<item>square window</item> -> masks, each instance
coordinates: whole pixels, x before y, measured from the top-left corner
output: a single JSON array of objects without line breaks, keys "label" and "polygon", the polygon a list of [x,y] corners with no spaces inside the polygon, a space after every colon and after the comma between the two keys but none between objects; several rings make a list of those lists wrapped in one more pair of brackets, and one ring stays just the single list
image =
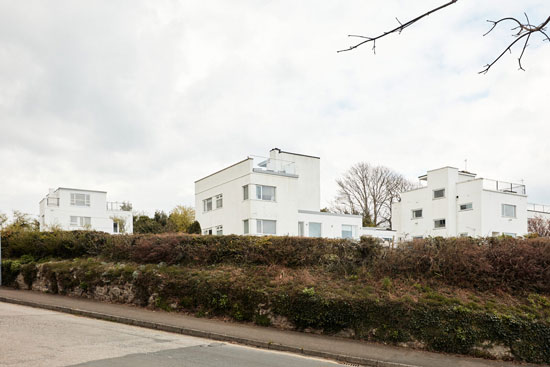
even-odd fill
[{"label": "square window", "polygon": [[502,204],[502,215],[503,217],[512,218],[516,218],[516,206],[514,205],[506,204]]},{"label": "square window", "polygon": [[342,225],[342,238],[346,238],[350,239],[353,238],[353,226],[351,225]]},{"label": "square window", "polygon": [[212,210],[212,198],[210,198],[203,200],[204,213]]},{"label": "square window", "polygon": [[415,209],[417,210],[412,210],[412,219],[418,219],[423,217],[423,210],[421,209]]},{"label": "square window", "polygon": [[438,220],[434,220],[434,228],[436,229],[445,228],[446,226],[446,220],[444,219],[436,219]]},{"label": "square window", "polygon": [[445,196],[445,189],[438,189],[433,191],[433,199],[444,198]]},{"label": "square window", "polygon": [[309,222],[309,237],[321,237],[322,233],[322,227],[321,223],[311,222]]},{"label": "square window", "polygon": [[272,186],[256,185],[256,199],[260,200],[269,201],[275,201],[275,187]]},{"label": "square window", "polygon": [[223,226],[217,226],[216,229],[216,235],[223,235]]}]

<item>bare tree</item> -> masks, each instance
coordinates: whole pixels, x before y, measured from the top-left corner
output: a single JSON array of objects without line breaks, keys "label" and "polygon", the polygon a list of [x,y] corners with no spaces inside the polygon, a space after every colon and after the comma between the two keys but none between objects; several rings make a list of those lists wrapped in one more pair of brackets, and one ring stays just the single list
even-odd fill
[{"label": "bare tree", "polygon": [[550,237],[550,220],[548,219],[543,218],[539,216],[536,216],[536,217],[528,219],[528,232],[537,234],[541,237]]},{"label": "bare tree", "polygon": [[[512,53],[512,47],[518,43],[523,45],[518,60],[519,70],[524,70],[522,63],[522,59],[529,44],[531,37],[538,34],[542,36],[543,41],[550,41],[550,38],[546,32],[546,28],[550,21],[550,16],[538,24],[532,24],[527,14],[524,13],[526,20],[522,21],[514,17],[506,17],[495,21],[491,20],[486,20],[493,25],[483,36],[485,36],[492,32],[496,27],[502,23],[512,23],[514,27],[511,29],[513,32],[512,36],[514,40],[510,42],[503,52],[498,55],[493,61],[485,65],[484,69],[479,72],[481,74],[486,74],[491,68],[497,62],[508,52]],[[426,12],[404,23],[400,22],[397,18],[398,26],[377,36],[372,37],[360,35],[347,35],[349,37],[362,39],[359,42],[345,49],[340,50],[336,52],[344,52],[353,50],[368,43],[372,43],[372,50],[376,54],[376,41],[391,34],[399,34],[405,29],[426,17],[434,13],[442,10],[458,2],[458,0],[452,0]]]},{"label": "bare tree", "polygon": [[361,215],[363,218],[363,226],[391,226],[391,204],[399,199],[399,194],[413,187],[413,184],[401,175],[386,167],[382,166],[374,166],[364,162],[360,162],[351,167],[337,182],[339,189],[332,210],[337,212]]}]

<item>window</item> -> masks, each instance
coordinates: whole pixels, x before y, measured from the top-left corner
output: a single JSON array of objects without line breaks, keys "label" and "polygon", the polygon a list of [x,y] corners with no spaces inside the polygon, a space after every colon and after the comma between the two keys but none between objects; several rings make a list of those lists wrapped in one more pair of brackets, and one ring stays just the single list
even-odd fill
[{"label": "window", "polygon": [[70,204],[74,206],[90,206],[90,196],[89,194],[75,193],[71,193],[70,196]]},{"label": "window", "polygon": [[223,226],[219,225],[221,226],[217,226],[216,229],[216,235],[223,235]]},{"label": "window", "polygon": [[243,220],[243,224],[244,228],[243,233],[245,234],[249,234],[249,220],[247,219],[245,220]]},{"label": "window", "polygon": [[276,234],[276,221],[274,220],[262,220],[258,219],[257,221],[256,219],[257,227],[257,233],[262,234]]},{"label": "window", "polygon": [[117,222],[113,222],[113,233],[118,233],[118,224]]},{"label": "window", "polygon": [[76,216],[71,216],[70,219],[70,224],[72,225],[76,225],[74,226],[78,225],[78,217]]},{"label": "window", "polygon": [[342,225],[342,238],[353,238],[353,226],[351,225]]},{"label": "window", "polygon": [[223,206],[223,195],[221,194],[216,196],[216,208],[222,208]]},{"label": "window", "polygon": [[322,228],[321,223],[309,222],[309,237],[321,237],[322,233],[321,230]]},{"label": "window", "polygon": [[243,200],[248,200],[249,198],[249,185],[245,185],[244,187],[243,185]]},{"label": "window", "polygon": [[207,229],[203,230],[203,235],[212,235],[213,233],[213,232],[212,228]]},{"label": "window", "polygon": [[208,199],[203,200],[204,212],[207,212],[212,210],[212,198],[208,198]]},{"label": "window", "polygon": [[460,207],[460,211],[471,210],[473,209],[473,204],[471,203],[467,203],[465,204],[461,204]]},{"label": "window", "polygon": [[275,201],[275,187],[271,186],[256,185],[256,198],[260,200],[271,201]]},{"label": "window", "polygon": [[468,233],[467,232],[465,233],[461,233],[460,232],[459,237],[468,237]]},{"label": "window", "polygon": [[500,235],[500,232],[495,232],[493,231],[491,235],[492,237],[496,237]]},{"label": "window", "polygon": [[423,236],[413,236],[413,240],[419,240],[423,239]]},{"label": "window", "polygon": [[509,233],[503,232],[502,235],[505,236],[514,237],[514,238],[518,235],[515,233]]},{"label": "window", "polygon": [[303,237],[304,235],[304,222],[298,222],[298,236]]},{"label": "window", "polygon": [[446,226],[446,220],[444,219],[436,219],[438,220],[434,220],[434,228],[436,229],[441,228],[445,228]]},{"label": "window", "polygon": [[91,217],[84,217],[74,216],[70,216],[70,225],[73,226],[80,226],[82,227],[91,225]]},{"label": "window", "polygon": [[417,210],[412,210],[412,219],[417,219],[422,218],[423,214],[423,210],[421,209],[415,209]]},{"label": "window", "polygon": [[444,198],[445,196],[445,189],[438,189],[433,191],[433,199]]},{"label": "window", "polygon": [[512,218],[516,218],[516,205],[502,204],[502,216],[505,217]]}]

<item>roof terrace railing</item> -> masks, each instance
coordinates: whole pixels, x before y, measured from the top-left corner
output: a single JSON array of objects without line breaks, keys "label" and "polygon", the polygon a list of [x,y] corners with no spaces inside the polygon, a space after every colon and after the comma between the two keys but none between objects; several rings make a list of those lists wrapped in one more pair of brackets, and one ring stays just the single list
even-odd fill
[{"label": "roof terrace railing", "polygon": [[550,205],[536,204],[532,203],[528,203],[527,206],[527,210],[529,211],[533,211],[546,213],[550,213]]},{"label": "roof terrace railing", "polygon": [[295,163],[291,161],[270,158],[255,156],[251,156],[254,161],[253,170],[257,172],[262,172],[278,174],[296,175],[296,170]]},{"label": "roof terrace railing", "polygon": [[500,192],[511,193],[515,194],[526,195],[526,189],[524,184],[520,184],[508,182],[489,179],[483,179],[483,188],[487,190],[500,191]]},{"label": "roof terrace railing", "polygon": [[132,204],[129,202],[107,202],[106,205],[108,211],[131,211],[132,209]]}]

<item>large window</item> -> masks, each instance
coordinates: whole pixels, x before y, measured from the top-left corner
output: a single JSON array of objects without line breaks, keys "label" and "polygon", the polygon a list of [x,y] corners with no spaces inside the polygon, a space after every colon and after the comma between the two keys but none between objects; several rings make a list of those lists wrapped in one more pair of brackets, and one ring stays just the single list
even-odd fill
[{"label": "large window", "polygon": [[460,211],[472,210],[473,208],[473,204],[471,203],[464,203],[466,204],[461,204],[460,207]]},{"label": "large window", "polygon": [[412,219],[418,219],[423,217],[423,210],[421,209],[415,209],[417,210],[412,210]]},{"label": "large window", "polygon": [[223,206],[223,196],[224,195],[220,194],[216,196],[216,208],[222,208]]},{"label": "large window", "polygon": [[321,229],[321,223],[311,222],[309,222],[309,237],[321,237],[322,234]]},{"label": "large window", "polygon": [[506,204],[502,204],[502,216],[505,217],[512,218],[516,218],[516,206],[514,205]]},{"label": "large window", "polygon": [[212,210],[212,198],[208,198],[208,199],[203,200],[203,208],[204,212],[207,212]]},{"label": "large window", "polygon": [[446,220],[444,219],[436,219],[438,220],[434,220],[434,227],[435,229],[444,228],[446,227]]},{"label": "large window", "polygon": [[258,219],[256,220],[257,226],[257,233],[260,234],[276,234],[276,221],[274,220],[264,220]]},{"label": "large window", "polygon": [[433,199],[444,198],[445,196],[445,189],[438,189],[433,191]]},{"label": "large window", "polygon": [[273,201],[275,201],[275,187],[271,186],[256,185],[256,198],[260,200]]},{"label": "large window", "polygon": [[353,226],[351,225],[342,225],[342,238],[353,238]]},{"label": "large window", "polygon": [[90,226],[91,224],[91,217],[84,217],[74,216],[70,216],[70,225],[73,226],[78,226],[83,227]]},{"label": "large window", "polygon": [[249,185],[245,185],[244,187],[243,185],[243,200],[248,200],[249,198]]},{"label": "large window", "polygon": [[89,194],[77,193],[71,193],[70,196],[70,204],[74,206],[90,206],[90,196]]},{"label": "large window", "polygon": [[247,219],[245,220],[243,220],[243,233],[245,234],[249,234],[249,220]]},{"label": "large window", "polygon": [[221,226],[217,226],[216,229],[216,235],[223,235],[223,226],[219,225]]}]

